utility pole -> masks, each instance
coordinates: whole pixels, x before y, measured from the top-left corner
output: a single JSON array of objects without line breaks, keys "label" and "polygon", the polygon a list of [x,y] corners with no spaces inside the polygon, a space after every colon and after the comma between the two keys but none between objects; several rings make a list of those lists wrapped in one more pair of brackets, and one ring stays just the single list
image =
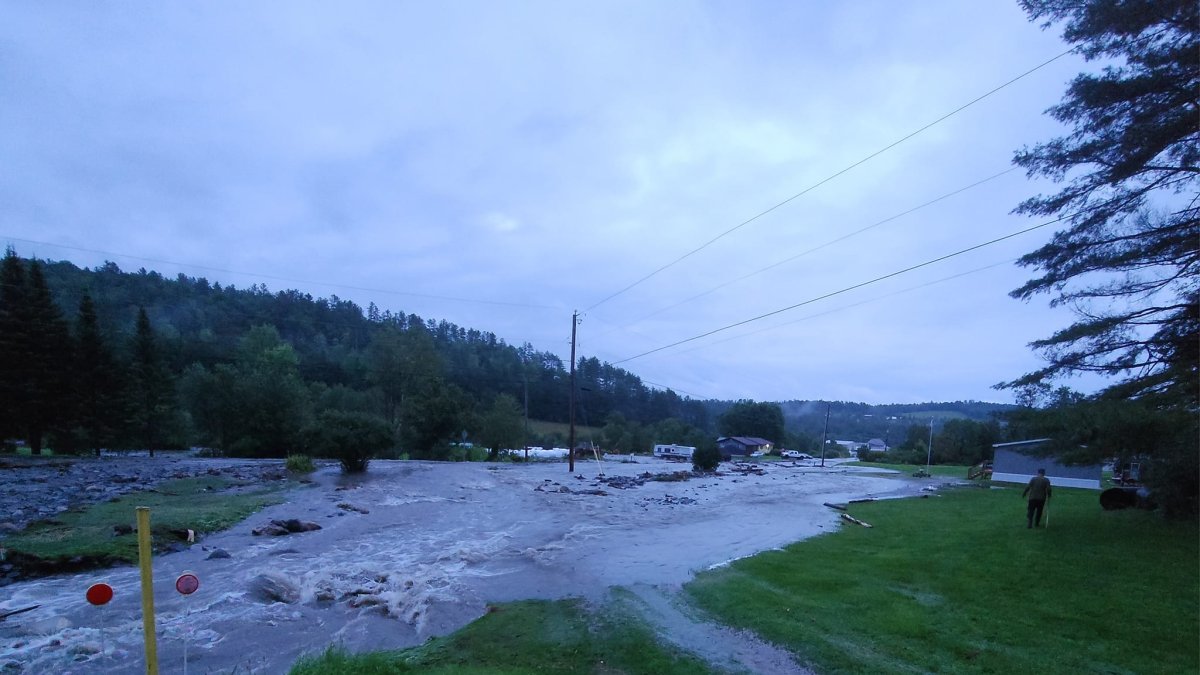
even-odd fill
[{"label": "utility pole", "polygon": [[574,311],[572,317],[572,323],[570,369],[570,392],[569,399],[570,403],[569,420],[569,445],[568,449],[569,465],[569,473],[574,474],[575,428],[575,393],[576,385],[575,378],[576,366],[575,362],[576,344],[576,333],[578,312]]},{"label": "utility pole", "polygon": [[831,404],[827,403],[827,412],[825,418],[821,444],[821,467],[825,467],[825,449],[827,433]]},{"label": "utility pole", "polygon": [[929,469],[931,464],[931,456],[933,437],[933,425],[934,421],[931,415],[930,424],[930,428],[929,441],[927,451],[927,466],[926,473],[930,473]]},{"label": "utility pole", "polygon": [[524,457],[526,462],[528,462],[529,442],[529,415],[528,392],[528,371],[527,366],[522,368],[523,376],[524,410]]}]

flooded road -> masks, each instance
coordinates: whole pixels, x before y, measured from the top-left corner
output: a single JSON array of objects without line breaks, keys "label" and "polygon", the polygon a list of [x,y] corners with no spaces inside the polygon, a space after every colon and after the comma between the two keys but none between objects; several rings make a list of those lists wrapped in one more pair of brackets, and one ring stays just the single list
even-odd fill
[{"label": "flooded road", "polygon": [[[733,473],[722,463],[722,475],[677,482],[650,481],[623,490],[595,480],[600,471],[609,477],[671,472],[689,467],[649,458],[636,461],[581,462],[571,477],[565,463],[504,464],[373,461],[365,476],[346,478],[333,466],[317,471],[312,485],[289,492],[286,503],[270,507],[229,530],[203,538],[188,550],[154,557],[154,579],[160,673],[183,672],[185,647],[189,672],[284,673],[298,657],[338,643],[352,651],[403,648],[455,630],[484,614],[488,603],[528,598],[602,597],[611,586],[678,586],[701,570],[838,528],[838,514],[822,502],[913,494],[931,481],[897,480],[841,468],[765,462],[763,475]],[[121,568],[21,582],[0,588],[0,612],[36,604],[42,607],[0,623],[0,672],[130,673],[144,668],[138,569]],[[253,536],[250,531],[276,518],[316,522],[322,529],[279,537]],[[115,598],[105,607],[91,607],[84,598],[89,585],[102,581],[114,587]],[[186,598],[175,591],[175,579],[186,570],[200,578],[200,590]],[[218,548],[230,556],[210,558]]]}]

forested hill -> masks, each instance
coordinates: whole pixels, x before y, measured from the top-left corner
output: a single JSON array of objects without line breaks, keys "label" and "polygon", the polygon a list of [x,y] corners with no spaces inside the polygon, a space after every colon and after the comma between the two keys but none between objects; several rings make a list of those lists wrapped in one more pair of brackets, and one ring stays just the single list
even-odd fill
[{"label": "forested hill", "polygon": [[[564,423],[569,418],[569,367],[556,354],[508,344],[495,334],[402,312],[382,311],[335,297],[319,298],[293,290],[270,292],[263,284],[240,289],[182,275],[170,279],[151,271],[124,272],[112,263],[88,270],[67,262],[27,261],[9,251],[0,270],[0,385],[6,405],[0,412],[0,437],[77,452],[96,448],[208,446],[243,455],[279,456],[306,445],[305,432],[330,426],[323,416],[340,415],[340,425],[384,424],[396,448],[431,457],[445,456],[451,441],[470,440],[494,448],[566,441],[556,437],[529,437],[520,422],[526,400],[530,419]],[[830,438],[858,440],[920,435],[911,429],[933,416],[938,426],[955,418],[983,421],[1007,406],[972,402],[872,406],[858,403],[794,401],[768,405],[767,426],[736,423],[747,402],[690,399],[647,386],[635,375],[589,356],[577,362],[577,421],[605,429],[601,441],[612,447],[647,449],[653,442],[698,444],[717,435],[767,435],[781,444],[810,446],[822,433],[828,406]]]},{"label": "forested hill", "polygon": [[[123,272],[112,262],[91,271],[66,262],[43,262],[47,282],[64,317],[73,322],[84,292],[91,295],[103,331],[115,345],[133,334],[139,307],[145,307],[171,370],[181,375],[195,363],[206,368],[235,361],[243,339],[254,326],[273,325],[282,340],[295,350],[300,377],[307,383],[364,392],[379,384],[384,336],[403,335],[400,352],[428,339],[438,357],[439,375],[466,395],[475,407],[490,405],[497,394],[510,394],[523,405],[527,389],[530,418],[560,422],[568,420],[568,366],[556,354],[534,350],[530,345],[513,346],[491,333],[402,312],[380,311],[373,303],[366,308],[338,297],[318,298],[293,290],[270,292],[264,284],[240,289],[182,275],[170,279],[152,271]],[[629,419],[649,424],[673,416],[702,427],[709,427],[703,404],[645,386],[636,375],[593,359],[582,359],[577,377],[589,418],[600,423],[615,411]]]},{"label": "forested hill", "polygon": [[820,437],[824,430],[828,410],[828,435],[833,438],[862,441],[877,438],[892,442],[903,438],[911,426],[929,423],[932,418],[936,429],[951,420],[966,420],[976,422],[990,422],[1017,408],[1013,405],[974,401],[934,402],[915,404],[895,404],[873,405],[863,403],[793,400],[780,403],[787,428],[794,432]]}]

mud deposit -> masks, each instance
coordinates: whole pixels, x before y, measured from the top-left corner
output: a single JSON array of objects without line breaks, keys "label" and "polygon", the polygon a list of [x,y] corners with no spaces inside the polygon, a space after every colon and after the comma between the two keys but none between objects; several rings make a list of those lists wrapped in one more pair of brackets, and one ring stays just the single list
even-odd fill
[{"label": "mud deposit", "polygon": [[[351,650],[402,648],[455,630],[485,613],[487,603],[527,598],[601,597],[613,586],[675,589],[698,571],[838,528],[838,513],[821,505],[860,497],[914,494],[931,481],[895,480],[839,469],[773,462],[762,472],[730,472],[681,482],[611,479],[677,471],[681,466],[649,458],[635,463],[580,463],[573,477],[564,463],[525,464],[435,463],[375,461],[364,476],[346,479],[332,466],[317,471],[313,484],[288,492],[286,503],[266,509],[229,530],[206,537],[187,550],[155,557],[153,575],[161,672],[181,672],[186,648],[190,672],[281,673],[303,654],[338,642]],[[0,612],[35,605],[40,608],[0,622],[0,673],[128,673],[144,667],[138,570],[119,568],[18,582],[1,589]],[[254,536],[251,531],[274,520],[315,522],[321,528],[282,536]],[[103,580],[116,590],[112,602],[98,609],[85,601],[87,587]],[[199,591],[187,597],[176,593],[175,580],[186,570],[200,578]],[[753,671],[762,667],[761,652],[737,660]],[[650,614],[666,615],[668,605],[655,601]],[[766,663],[779,663],[780,655],[768,654]]]}]

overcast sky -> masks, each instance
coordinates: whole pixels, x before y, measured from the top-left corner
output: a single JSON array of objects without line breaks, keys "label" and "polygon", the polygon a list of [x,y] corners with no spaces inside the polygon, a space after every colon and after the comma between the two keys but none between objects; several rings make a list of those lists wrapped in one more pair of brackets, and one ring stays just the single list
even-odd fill
[{"label": "overcast sky", "polygon": [[[407,2],[3,3],[0,15],[0,240],[22,255],[198,276],[243,288],[258,282],[446,320],[568,357],[571,311],[580,310],[579,354],[618,364],[651,383],[699,398],[828,399],[875,403],[970,399],[1011,402],[1012,394],[991,388],[1041,365],[1027,343],[1071,322],[1069,311],[1007,297],[1032,274],[1011,262],[1049,239],[1050,226],[876,282],[866,282],[1040,224],[1009,213],[1022,199],[1054,188],[1032,182],[1010,164],[1013,151],[1063,132],[1045,113],[1084,64],[1075,54],[1060,58],[892,147],[887,147],[1064,52],[1058,31],[1030,24],[1014,0],[855,0],[844,2],[662,2]],[[798,304],[788,311],[645,355],[649,351]]]}]

